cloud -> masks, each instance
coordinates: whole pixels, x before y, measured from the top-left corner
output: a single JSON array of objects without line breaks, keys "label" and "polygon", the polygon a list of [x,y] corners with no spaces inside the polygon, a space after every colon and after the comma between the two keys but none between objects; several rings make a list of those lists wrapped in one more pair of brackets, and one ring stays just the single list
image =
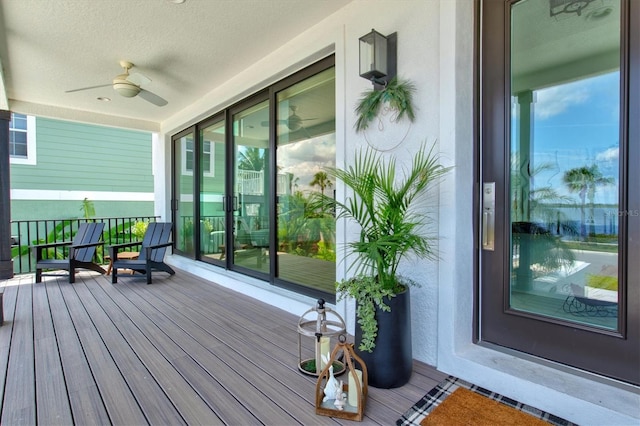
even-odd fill
[{"label": "cloud", "polygon": [[546,119],[561,114],[569,108],[575,105],[583,104],[589,99],[590,95],[589,90],[581,84],[575,83],[562,85],[536,91],[535,116],[538,119]]},{"label": "cloud", "polygon": [[309,183],[313,181],[314,175],[318,172],[325,171],[327,167],[331,167],[335,166],[335,157],[336,153],[335,140],[335,133],[297,142],[289,145],[285,145],[278,148],[278,159],[279,173],[289,173],[293,174],[298,190],[305,192],[313,190]]},{"label": "cloud", "polygon": [[617,162],[619,158],[619,148],[617,147],[611,147],[604,151],[600,152],[596,154],[596,160],[599,161],[603,161],[610,162],[614,161]]}]

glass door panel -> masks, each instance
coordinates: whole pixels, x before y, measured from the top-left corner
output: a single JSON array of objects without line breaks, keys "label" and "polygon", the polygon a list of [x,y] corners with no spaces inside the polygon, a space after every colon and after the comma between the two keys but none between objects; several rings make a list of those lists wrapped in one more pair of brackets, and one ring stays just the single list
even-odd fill
[{"label": "glass door panel", "polygon": [[333,196],[334,183],[327,177],[326,168],[335,166],[335,68],[330,68],[277,93],[277,215],[277,265],[277,277],[285,280],[331,294],[335,293],[336,266],[335,261],[335,213],[321,206],[314,209],[310,207],[318,195]]},{"label": "glass door panel", "polygon": [[[519,2],[512,7],[511,44],[511,170],[510,175],[511,261],[510,308],[532,314],[613,330],[618,330],[619,275],[618,245],[620,113],[620,7],[610,6],[605,17],[592,20],[585,19],[561,20],[535,18],[546,2]],[[534,72],[543,64],[555,62],[554,73]],[[586,38],[599,41],[576,48],[576,42]],[[573,61],[588,58],[588,66],[580,66]],[[550,30],[555,35],[551,41],[546,35]]]},{"label": "glass door panel", "polygon": [[270,236],[269,203],[270,194],[269,175],[270,154],[269,149],[269,102],[266,100],[233,115],[234,177],[232,202],[233,218],[233,247],[231,255],[233,265],[263,273],[270,274],[269,249]]},{"label": "glass door panel", "polygon": [[201,235],[200,242],[200,254],[202,260],[217,262],[224,260],[225,241],[225,178],[226,174],[225,125],[224,120],[219,120],[214,123],[203,127],[200,131],[200,228]]},{"label": "glass door panel", "polygon": [[174,141],[174,230],[175,246],[176,250],[190,257],[195,257],[194,242],[194,206],[193,202],[194,184],[195,149],[194,142],[194,134],[190,132],[178,137]]}]

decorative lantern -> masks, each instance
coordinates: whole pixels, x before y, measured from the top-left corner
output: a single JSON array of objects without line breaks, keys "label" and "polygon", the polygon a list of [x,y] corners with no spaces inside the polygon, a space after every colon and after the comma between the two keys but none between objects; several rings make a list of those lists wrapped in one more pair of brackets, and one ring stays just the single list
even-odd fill
[{"label": "decorative lantern", "polygon": [[[316,414],[351,420],[362,421],[368,393],[368,376],[366,366],[361,358],[357,356],[353,348],[353,344],[346,342],[346,338],[343,333],[339,338],[339,342],[332,351],[329,361],[320,374],[316,384]],[[338,381],[335,377],[332,366],[340,354],[348,370],[346,385],[344,379]]]},{"label": "decorative lantern", "polygon": [[360,66],[359,68],[360,76],[373,82],[374,87],[383,86],[387,84],[396,74],[396,54],[397,34],[395,33],[385,36],[372,29],[371,32],[359,38],[359,56]]},{"label": "decorative lantern", "polygon": [[[318,376],[325,366],[332,347],[331,338],[342,334],[346,334],[346,326],[344,320],[336,312],[325,306],[325,299],[318,299],[316,307],[309,309],[300,317],[297,328],[298,334],[298,350],[299,348],[298,366],[299,370],[304,373],[309,375]],[[302,336],[307,336],[313,338],[314,342],[314,358],[302,359]],[[337,376],[345,371],[344,364],[336,360],[336,367],[334,372]],[[311,312],[317,313],[315,318],[311,318]]]}]

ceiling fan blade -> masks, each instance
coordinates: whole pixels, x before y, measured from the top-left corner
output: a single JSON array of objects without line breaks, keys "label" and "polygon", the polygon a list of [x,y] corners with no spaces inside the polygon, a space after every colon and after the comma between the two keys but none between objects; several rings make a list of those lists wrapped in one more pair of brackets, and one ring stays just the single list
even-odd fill
[{"label": "ceiling fan blade", "polygon": [[87,87],[76,89],[65,91],[65,93],[70,93],[75,92],[92,89],[110,86],[113,84],[111,83],[107,83],[109,84],[106,84],[94,86]]},{"label": "ceiling fan blade", "polygon": [[139,96],[149,102],[159,107],[167,105],[168,103],[166,100],[155,94],[144,89],[141,89]]},{"label": "ceiling fan blade", "polygon": [[152,80],[140,73],[133,73],[128,75],[127,80],[132,83],[139,86],[148,85]]},{"label": "ceiling fan blade", "polygon": [[[277,120],[277,124],[286,125],[287,125],[287,120]],[[268,127],[269,125],[269,121],[262,121],[261,124],[262,127]]]}]

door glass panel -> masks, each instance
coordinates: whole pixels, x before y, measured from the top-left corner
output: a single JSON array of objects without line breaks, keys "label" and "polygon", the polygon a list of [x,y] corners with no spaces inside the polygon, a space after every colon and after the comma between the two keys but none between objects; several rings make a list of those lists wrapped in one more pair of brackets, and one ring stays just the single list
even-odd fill
[{"label": "door glass panel", "polygon": [[233,116],[233,132],[235,163],[235,172],[234,193],[232,198],[233,208],[233,243],[233,264],[239,266],[266,273],[270,272],[269,251],[270,232],[269,227],[269,114],[268,101],[264,101]]},{"label": "door glass panel", "polygon": [[278,226],[277,233],[278,249],[277,253],[278,277],[291,282],[333,294],[335,293],[335,213],[322,207],[310,208],[318,194],[333,196],[334,182],[327,177],[326,168],[335,166],[335,69],[331,68],[286,89],[277,94],[277,202]]},{"label": "door glass panel", "polygon": [[193,178],[195,157],[194,148],[195,150],[193,132],[181,137],[175,141],[174,151],[175,159],[175,195],[177,202],[177,209],[175,213],[175,241],[176,249],[190,256],[194,256],[194,238],[193,234],[194,230],[193,216],[194,212],[193,201],[194,182]]},{"label": "door glass panel", "polygon": [[200,220],[201,244],[200,251],[202,259],[213,259],[222,260],[225,247],[225,206],[223,201],[225,193],[225,130],[224,121],[219,121],[201,130],[200,141],[201,186],[200,195]]},{"label": "door glass panel", "polygon": [[510,176],[511,258],[510,309],[611,330],[618,330],[619,277],[618,246],[620,208],[619,199],[620,84],[620,6],[618,1],[600,1],[579,13],[560,11],[549,20],[549,1],[522,1],[512,6],[511,57],[511,169]]}]

